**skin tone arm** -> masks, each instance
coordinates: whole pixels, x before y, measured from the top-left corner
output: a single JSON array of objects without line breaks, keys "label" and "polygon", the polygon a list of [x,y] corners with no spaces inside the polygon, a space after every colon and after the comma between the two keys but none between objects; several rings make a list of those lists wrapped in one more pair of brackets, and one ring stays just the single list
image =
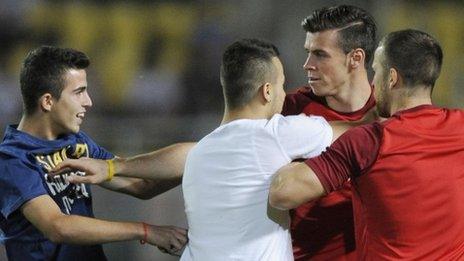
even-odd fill
[{"label": "skin tone arm", "polygon": [[195,143],[178,143],[150,153],[138,155],[130,158],[118,158],[114,159],[114,177],[111,181],[107,181],[108,173],[108,165],[106,161],[102,160],[86,158],[74,159],[68,159],[59,164],[56,168],[51,171],[50,175],[56,175],[74,168],[86,172],[86,176],[72,176],[68,177],[68,181],[72,183],[81,183],[100,184],[104,187],[111,190],[128,194],[144,199],[151,198],[168,190],[180,184],[186,159],[188,153]]},{"label": "skin tone arm", "polygon": [[286,210],[295,208],[304,203],[326,195],[326,193],[321,183],[311,168],[304,163],[300,162],[290,163],[278,170],[271,184],[269,195],[269,202],[271,206],[279,209]]},{"label": "skin tone arm", "polygon": [[[271,184],[269,195],[269,202],[271,206],[279,209],[286,210],[295,208],[304,203],[326,195],[326,192],[321,183],[311,168],[303,162],[295,162],[286,165],[277,171]],[[333,137],[332,142],[342,135],[343,133],[352,128],[373,122],[379,119],[378,115],[375,109],[371,109],[360,121],[344,122],[346,121],[335,121],[329,122],[333,130]]]},{"label": "skin tone arm", "polygon": [[[166,191],[180,184],[188,151],[196,144],[194,143],[180,143],[149,153],[140,155],[126,159],[118,158],[114,160],[115,175],[111,182],[106,182],[108,175],[108,164],[102,160],[83,158],[77,160],[69,159],[65,160],[50,172],[51,175],[55,175],[70,169],[78,169],[86,172],[86,176],[74,176],[67,178],[70,183],[82,183],[99,184],[108,189],[136,196],[143,199],[150,198]],[[349,129],[360,125],[372,122],[378,118],[375,110],[371,110],[365,117],[359,121],[353,122],[329,122],[333,130],[333,141]],[[117,177],[125,177],[140,178],[145,180],[122,178]]]},{"label": "skin tone arm", "polygon": [[[77,169],[86,172],[86,176],[74,176],[68,177],[68,181],[72,183],[81,183],[100,184],[104,187],[111,190],[132,195],[144,199],[149,199],[170,189],[180,184],[186,159],[188,153],[195,143],[180,143],[149,153],[125,159],[117,157],[114,161],[114,177],[111,181],[107,182],[108,172],[108,164],[103,160],[84,158],[76,160],[72,159],[68,159],[64,161],[51,171],[50,175],[56,175],[70,169]],[[371,122],[375,119],[375,114],[373,111],[370,116],[366,116],[362,120],[355,122],[329,122],[333,129],[333,141],[349,129],[366,123]]]},{"label": "skin tone arm", "polygon": [[[75,215],[66,215],[62,213],[58,206],[49,195],[42,195],[27,202],[21,207],[21,211],[26,218],[49,239],[53,242],[58,243],[81,244],[97,244],[120,241],[137,240],[144,239],[145,235],[144,227],[142,223],[128,222],[116,222],[103,220]],[[161,226],[147,225],[147,243],[157,246],[173,255],[182,248],[187,241],[187,232],[185,229],[169,226]]]},{"label": "skin tone arm", "polygon": [[366,124],[367,124],[380,120],[380,117],[379,117],[375,108],[373,108],[365,114],[365,116],[361,119],[357,121],[330,121],[329,123],[331,126],[333,131],[333,135],[332,144],[339,137],[348,130],[352,128]]}]

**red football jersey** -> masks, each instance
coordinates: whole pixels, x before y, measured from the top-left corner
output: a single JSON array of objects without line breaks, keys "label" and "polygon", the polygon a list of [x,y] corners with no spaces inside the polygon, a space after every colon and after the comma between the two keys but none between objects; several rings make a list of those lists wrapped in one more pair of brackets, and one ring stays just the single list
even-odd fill
[{"label": "red football jersey", "polygon": [[[290,211],[291,217],[291,230],[293,249],[295,260],[355,260],[354,250],[355,249],[354,226],[350,184],[347,181],[342,189],[331,193],[325,197],[318,200],[304,204],[296,209]],[[328,107],[323,97],[319,97],[314,95],[309,87],[304,87],[291,94],[287,94],[282,114],[287,115],[293,115],[303,113],[307,115],[315,115],[322,116],[327,120],[331,121],[335,120],[354,121],[359,120],[376,104],[372,92],[369,99],[363,108],[357,111],[348,113],[335,111]]]},{"label": "red football jersey", "polygon": [[352,182],[355,225],[362,224],[362,230],[356,230],[356,239],[358,260],[464,260],[464,254],[464,175],[464,111],[439,108],[429,105],[424,105],[399,112],[384,122],[367,125],[350,130],[343,135],[325,152],[320,156],[306,161],[319,178],[325,189],[329,192],[341,187],[350,177]]}]

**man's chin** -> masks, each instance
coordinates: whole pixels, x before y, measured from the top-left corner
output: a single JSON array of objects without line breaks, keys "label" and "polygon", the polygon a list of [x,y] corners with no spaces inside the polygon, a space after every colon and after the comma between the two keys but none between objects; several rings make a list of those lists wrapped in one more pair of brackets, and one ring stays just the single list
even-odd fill
[{"label": "man's chin", "polygon": [[70,129],[70,133],[75,134],[77,134],[80,130],[80,126],[75,126],[74,128]]},{"label": "man's chin", "polygon": [[325,93],[319,88],[320,87],[314,84],[309,84],[309,86],[314,94],[317,96],[325,96]]}]

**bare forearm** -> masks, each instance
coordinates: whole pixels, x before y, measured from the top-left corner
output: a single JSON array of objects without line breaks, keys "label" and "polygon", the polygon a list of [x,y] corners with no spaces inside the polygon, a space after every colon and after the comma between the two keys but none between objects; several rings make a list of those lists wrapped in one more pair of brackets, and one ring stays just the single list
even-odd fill
[{"label": "bare forearm", "polygon": [[145,179],[160,180],[180,180],[183,174],[186,158],[188,153],[195,143],[178,143],[150,153],[139,155],[129,158],[124,159],[122,158],[115,159],[115,175],[117,176],[136,177]]},{"label": "bare forearm", "polygon": [[119,177],[115,177],[109,182],[105,182],[100,184],[101,186],[116,192],[127,194],[136,197],[140,199],[150,199],[171,189],[181,184],[181,178],[176,178],[165,180],[146,180],[137,178]]},{"label": "bare forearm", "polygon": [[187,231],[181,228],[170,226],[158,226],[140,223],[128,222],[118,222],[108,221],[75,215],[67,215],[63,214],[58,206],[49,195],[41,195],[26,202],[20,209],[25,218],[39,230],[50,240],[56,243],[63,243],[87,245],[92,244],[99,244],[111,242],[143,239],[148,243],[159,247],[170,253],[175,253],[180,250],[187,240]]},{"label": "bare forearm", "polygon": [[52,223],[53,225],[47,235],[51,240],[58,243],[81,244],[89,245],[120,241],[144,239],[144,231],[142,223],[126,222],[115,222],[102,220],[80,216],[72,215],[63,215]]},{"label": "bare forearm", "polygon": [[332,126],[333,132],[333,137],[332,142],[333,142],[344,133],[350,129],[356,127],[366,124],[367,124],[380,120],[380,119],[375,108],[373,108],[364,115],[364,117],[359,120],[355,121],[332,121],[328,123]]},{"label": "bare forearm", "polygon": [[68,159],[59,164],[50,174],[57,175],[64,171],[76,169],[86,172],[86,176],[78,176],[76,175],[67,177],[68,181],[72,183],[82,183],[99,184],[104,187],[111,190],[132,195],[139,198],[147,199],[164,192],[180,184],[188,152],[196,143],[178,143],[150,153],[138,155],[127,159],[119,158],[109,161],[88,158],[74,159]]},{"label": "bare forearm", "polygon": [[177,186],[181,183],[185,163],[188,152],[193,147],[195,143],[180,143],[149,153],[135,156],[127,159],[121,158],[114,159],[115,175],[111,181],[102,183],[99,185],[111,190],[131,195],[141,199],[148,199],[165,192]]},{"label": "bare forearm", "polygon": [[360,121],[355,121],[351,122],[345,121],[333,121],[328,123],[331,125],[333,131],[333,135],[332,142],[333,142],[337,139],[347,131],[352,128],[363,125],[364,124]]}]

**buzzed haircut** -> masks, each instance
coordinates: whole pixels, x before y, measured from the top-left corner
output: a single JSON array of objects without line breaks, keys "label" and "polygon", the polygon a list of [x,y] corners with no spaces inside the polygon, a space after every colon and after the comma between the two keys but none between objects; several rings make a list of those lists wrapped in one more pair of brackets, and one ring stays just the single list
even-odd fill
[{"label": "buzzed haircut", "polygon": [[306,32],[314,33],[334,29],[338,29],[338,44],[345,54],[357,48],[363,49],[366,55],[365,64],[366,69],[373,57],[376,46],[376,26],[374,18],[366,11],[356,6],[344,5],[338,5],[331,7],[326,7],[316,10],[302,21],[302,26]]},{"label": "buzzed haircut", "polygon": [[440,73],[442,64],[443,56],[442,48],[436,39],[424,32],[412,29],[407,29],[390,33],[383,38],[378,46],[384,46],[384,56],[383,67],[386,71],[390,68],[395,68],[402,77],[405,85],[408,86],[423,85],[433,87]]},{"label": "buzzed haircut", "polygon": [[244,39],[235,42],[226,48],[222,58],[220,77],[226,106],[230,109],[234,109],[242,107],[251,101],[256,94],[260,86],[270,81],[274,81],[277,78],[272,60],[273,57],[278,57],[279,53],[278,49],[270,43],[261,40],[253,39]]},{"label": "buzzed haircut", "polygon": [[54,98],[59,99],[65,83],[65,73],[70,69],[84,69],[88,67],[90,63],[89,58],[82,52],[72,49],[49,46],[42,46],[29,52],[22,65],[20,75],[20,85],[23,102],[24,114],[31,115],[37,110],[38,100],[44,93],[50,93]]}]

